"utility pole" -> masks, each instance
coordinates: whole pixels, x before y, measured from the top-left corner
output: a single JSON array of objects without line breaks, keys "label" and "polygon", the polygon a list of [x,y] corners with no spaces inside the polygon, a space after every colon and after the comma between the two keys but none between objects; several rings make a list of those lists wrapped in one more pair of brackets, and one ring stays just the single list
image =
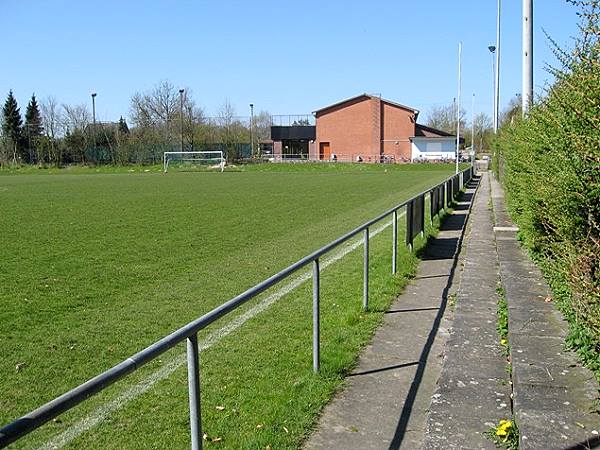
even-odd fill
[{"label": "utility pole", "polygon": [[496,115],[496,98],[495,91],[496,93],[495,71],[495,55],[496,47],[492,45],[487,47],[489,48],[488,49],[492,55],[492,77],[493,83],[492,81],[493,87],[493,104],[492,119],[493,121],[494,129],[495,131]]},{"label": "utility pole", "polygon": [[497,19],[496,42],[496,56],[495,79],[495,99],[494,106],[495,110],[494,115],[494,133],[496,134],[498,129],[499,121],[499,101],[500,91],[499,87],[500,77],[500,35],[501,13],[501,0],[497,0]]},{"label": "utility pole", "polygon": [[456,150],[456,155],[455,173],[458,174],[459,172],[459,156],[460,134],[460,105],[461,83],[461,60],[462,42],[459,42],[458,47],[458,85],[457,104],[456,108],[457,120]]},{"label": "utility pole", "polygon": [[474,141],[475,133],[475,124],[474,120],[475,116],[474,112],[475,106],[475,93],[473,93],[472,98],[472,115],[471,146],[472,155],[471,158],[471,164],[474,161],[476,152],[475,149],[475,139]]},{"label": "utility pole", "polygon": [[253,110],[254,106],[253,103],[250,103],[250,108],[251,112],[250,123],[251,143],[251,157],[253,157],[255,153],[254,144],[254,117]]},{"label": "utility pole", "polygon": [[533,0],[523,0],[523,29],[522,44],[523,48],[522,81],[522,111],[523,117],[526,115],[533,100]]},{"label": "utility pole", "polygon": [[180,151],[183,152],[184,150],[184,136],[183,115],[183,99],[184,89],[179,89],[180,99]]},{"label": "utility pole", "polygon": [[93,135],[94,151],[96,151],[97,142],[96,141],[96,115],[95,102],[95,98],[97,95],[97,93],[92,93],[91,95],[92,99],[93,119]]}]

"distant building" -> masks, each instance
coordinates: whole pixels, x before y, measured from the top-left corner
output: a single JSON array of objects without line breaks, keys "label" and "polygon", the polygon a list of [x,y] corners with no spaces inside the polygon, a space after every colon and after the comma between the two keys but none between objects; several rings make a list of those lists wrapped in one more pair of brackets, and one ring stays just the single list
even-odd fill
[{"label": "distant building", "polygon": [[435,160],[454,159],[455,136],[416,123],[419,111],[414,108],[390,101],[374,95],[362,94],[314,111],[315,126],[271,127],[271,134],[274,144],[274,155],[284,158],[286,154],[300,154],[311,160],[358,162],[407,162],[424,159]]},{"label": "distant building", "polygon": [[411,149],[411,162],[428,160],[429,161],[435,161],[454,160],[456,149],[456,136],[446,132],[422,125],[416,124],[414,137],[409,138],[412,144]]}]

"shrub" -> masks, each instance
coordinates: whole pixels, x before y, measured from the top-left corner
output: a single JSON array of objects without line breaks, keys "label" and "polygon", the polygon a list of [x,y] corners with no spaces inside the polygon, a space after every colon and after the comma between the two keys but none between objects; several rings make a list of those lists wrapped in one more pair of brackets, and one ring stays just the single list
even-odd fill
[{"label": "shrub", "polygon": [[555,76],[556,81],[532,108],[526,118],[507,125],[500,132],[496,142],[496,150],[500,160],[502,180],[505,186],[512,215],[519,226],[525,244],[550,272],[566,282],[569,288],[568,304],[564,305],[567,317],[588,336],[592,339],[596,352],[600,353],[600,102],[600,31],[599,22],[600,0],[570,2],[580,7],[580,33],[571,52],[564,51],[553,45],[562,67],[549,69]]}]

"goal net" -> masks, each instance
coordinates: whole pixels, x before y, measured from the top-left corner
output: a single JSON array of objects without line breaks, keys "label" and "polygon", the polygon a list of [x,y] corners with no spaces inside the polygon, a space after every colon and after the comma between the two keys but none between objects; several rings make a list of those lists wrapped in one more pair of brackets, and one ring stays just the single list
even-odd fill
[{"label": "goal net", "polygon": [[198,168],[206,170],[219,170],[223,173],[226,161],[222,151],[171,151],[163,153],[163,164],[164,172],[167,172],[170,167],[174,166],[186,168]]}]

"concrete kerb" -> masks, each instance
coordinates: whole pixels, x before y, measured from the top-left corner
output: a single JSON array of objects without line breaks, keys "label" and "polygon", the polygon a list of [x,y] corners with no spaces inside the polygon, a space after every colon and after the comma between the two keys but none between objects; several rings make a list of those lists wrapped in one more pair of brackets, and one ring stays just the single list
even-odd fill
[{"label": "concrete kerb", "polygon": [[508,304],[509,328],[513,377],[514,415],[520,431],[519,449],[559,449],[592,448],[600,444],[600,417],[594,413],[594,403],[598,396],[598,385],[593,374],[578,362],[575,354],[564,349],[564,340],[568,325],[551,302],[543,301],[550,291],[541,273],[518,244],[515,228],[508,215],[501,186],[495,179],[491,179],[491,194],[496,223],[506,227],[496,233],[497,252],[500,263],[500,275]]}]

